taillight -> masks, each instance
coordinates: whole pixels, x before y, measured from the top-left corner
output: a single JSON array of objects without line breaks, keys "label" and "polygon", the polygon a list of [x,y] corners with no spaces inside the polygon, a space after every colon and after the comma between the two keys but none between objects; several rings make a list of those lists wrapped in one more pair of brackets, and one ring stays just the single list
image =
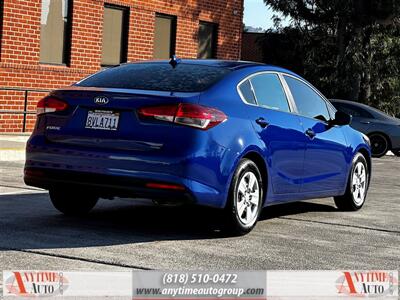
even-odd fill
[{"label": "taillight", "polygon": [[138,113],[139,117],[143,119],[155,119],[169,122],[193,127],[205,130],[209,129],[227,120],[227,116],[222,112],[216,109],[195,104],[181,103],[180,104],[157,106],[139,108]]},{"label": "taillight", "polygon": [[54,112],[66,110],[68,108],[68,104],[56,98],[50,96],[42,99],[37,103],[37,115],[41,115],[41,114]]}]

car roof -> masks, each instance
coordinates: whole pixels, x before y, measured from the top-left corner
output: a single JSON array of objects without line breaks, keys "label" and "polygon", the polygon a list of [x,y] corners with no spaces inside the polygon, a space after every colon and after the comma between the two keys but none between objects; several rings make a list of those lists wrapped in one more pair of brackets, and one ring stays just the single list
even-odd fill
[{"label": "car roof", "polygon": [[352,105],[358,107],[363,108],[370,112],[372,112],[384,114],[383,112],[375,108],[368,105],[362,103],[349,100],[337,99],[331,99],[329,100],[333,103],[340,103]]},{"label": "car roof", "polygon": [[[276,71],[283,71],[288,73],[292,73],[292,72],[276,66],[260,63],[259,62],[230,60],[212,59],[181,59],[180,63],[182,64],[201,65],[231,69],[231,71],[245,68],[256,67],[263,67],[267,70]],[[143,61],[130,62],[127,64],[134,63],[169,63],[169,60],[147,60]]]},{"label": "car roof", "polygon": [[331,99],[329,100],[333,103],[340,103],[347,104],[362,108],[366,110],[376,117],[377,117],[380,119],[397,119],[393,117],[374,107],[361,103],[353,101],[340,99]]},{"label": "car roof", "polygon": [[245,61],[224,60],[214,59],[186,59],[181,61],[183,62],[181,63],[190,64],[205,65],[210,66],[226,68],[234,70],[234,69],[238,69],[247,67],[256,66],[261,66],[265,64],[255,62]]},{"label": "car roof", "polygon": [[362,103],[349,100],[337,99],[329,99],[331,102],[342,103],[356,106],[363,107],[367,109],[371,109],[371,107],[367,105]]}]

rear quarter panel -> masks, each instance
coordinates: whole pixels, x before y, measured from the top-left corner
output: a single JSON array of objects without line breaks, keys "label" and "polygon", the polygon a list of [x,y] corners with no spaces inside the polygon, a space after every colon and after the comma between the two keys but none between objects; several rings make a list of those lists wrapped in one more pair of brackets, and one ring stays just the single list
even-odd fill
[{"label": "rear quarter panel", "polygon": [[241,80],[255,71],[244,70],[243,72],[234,72],[230,75],[207,91],[201,94],[199,104],[216,108],[227,114],[228,120],[209,131],[210,136],[212,140],[226,150],[220,161],[214,166],[220,175],[221,179],[220,189],[224,197],[224,206],[225,206],[229,191],[230,183],[240,159],[250,152],[255,152],[266,161],[267,153],[264,145],[254,130],[247,113],[247,105],[242,101],[237,91],[237,85]]}]

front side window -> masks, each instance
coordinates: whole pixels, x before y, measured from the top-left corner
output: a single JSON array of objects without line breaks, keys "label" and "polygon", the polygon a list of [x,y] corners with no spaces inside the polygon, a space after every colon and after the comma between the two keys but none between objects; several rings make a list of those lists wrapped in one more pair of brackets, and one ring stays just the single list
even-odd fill
[{"label": "front side window", "polygon": [[69,32],[70,20],[70,8],[72,1],[66,0],[42,0],[41,17],[40,54],[40,63],[57,64],[67,64],[70,49],[70,36]]},{"label": "front side window", "polygon": [[362,108],[356,106],[344,104],[342,106],[345,110],[349,111],[348,114],[350,114],[354,117],[364,118],[368,118],[372,119],[374,118],[372,114]]},{"label": "front side window", "polygon": [[256,75],[250,79],[252,85],[254,89],[255,94],[258,105],[267,108],[286,112],[290,112],[290,108],[284,91],[280,80],[278,75],[276,74],[265,73],[265,74]]},{"label": "front side window", "polygon": [[217,25],[213,23],[205,22],[200,22],[199,24],[198,39],[198,58],[203,59],[217,58],[216,57],[217,32]]},{"label": "front side window", "polygon": [[104,66],[117,65],[121,63],[126,62],[127,58],[127,43],[128,13],[128,9],[120,7],[106,5],[104,9],[103,35],[102,40],[102,57],[101,64]]},{"label": "front side window", "polygon": [[167,59],[171,57],[175,53],[176,35],[176,17],[174,16],[159,14],[157,14],[155,20],[154,45],[154,51],[153,55],[155,59]]},{"label": "front side window", "polygon": [[344,105],[340,103],[336,103],[336,102],[332,104],[336,107],[334,108],[336,108],[340,111],[348,114],[353,116],[354,117],[356,113],[354,110],[349,107]]},{"label": "front side window", "polygon": [[289,76],[284,76],[285,79],[289,87],[297,107],[299,114],[308,117],[318,119],[324,121],[329,121],[331,118],[325,101],[322,97],[306,84],[299,80]]}]

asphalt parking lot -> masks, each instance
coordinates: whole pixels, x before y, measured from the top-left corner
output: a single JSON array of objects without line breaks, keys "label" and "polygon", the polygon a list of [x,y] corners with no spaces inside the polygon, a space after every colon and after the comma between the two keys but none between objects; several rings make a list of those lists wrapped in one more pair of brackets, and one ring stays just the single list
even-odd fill
[{"label": "asphalt parking lot", "polygon": [[200,208],[185,208],[155,207],[150,202],[126,199],[102,200],[87,218],[64,217],[53,208],[45,192],[25,186],[22,180],[23,162],[0,162],[0,270],[20,269],[93,270],[105,270],[126,268],[145,269],[195,269],[199,270],[242,269],[400,269],[400,158],[387,156],[373,161],[374,174],[367,202],[361,211],[348,213],[337,211],[332,199],[321,199],[270,207],[264,210],[262,218],[253,232],[243,237],[231,237],[222,235],[215,220],[214,211]]}]

